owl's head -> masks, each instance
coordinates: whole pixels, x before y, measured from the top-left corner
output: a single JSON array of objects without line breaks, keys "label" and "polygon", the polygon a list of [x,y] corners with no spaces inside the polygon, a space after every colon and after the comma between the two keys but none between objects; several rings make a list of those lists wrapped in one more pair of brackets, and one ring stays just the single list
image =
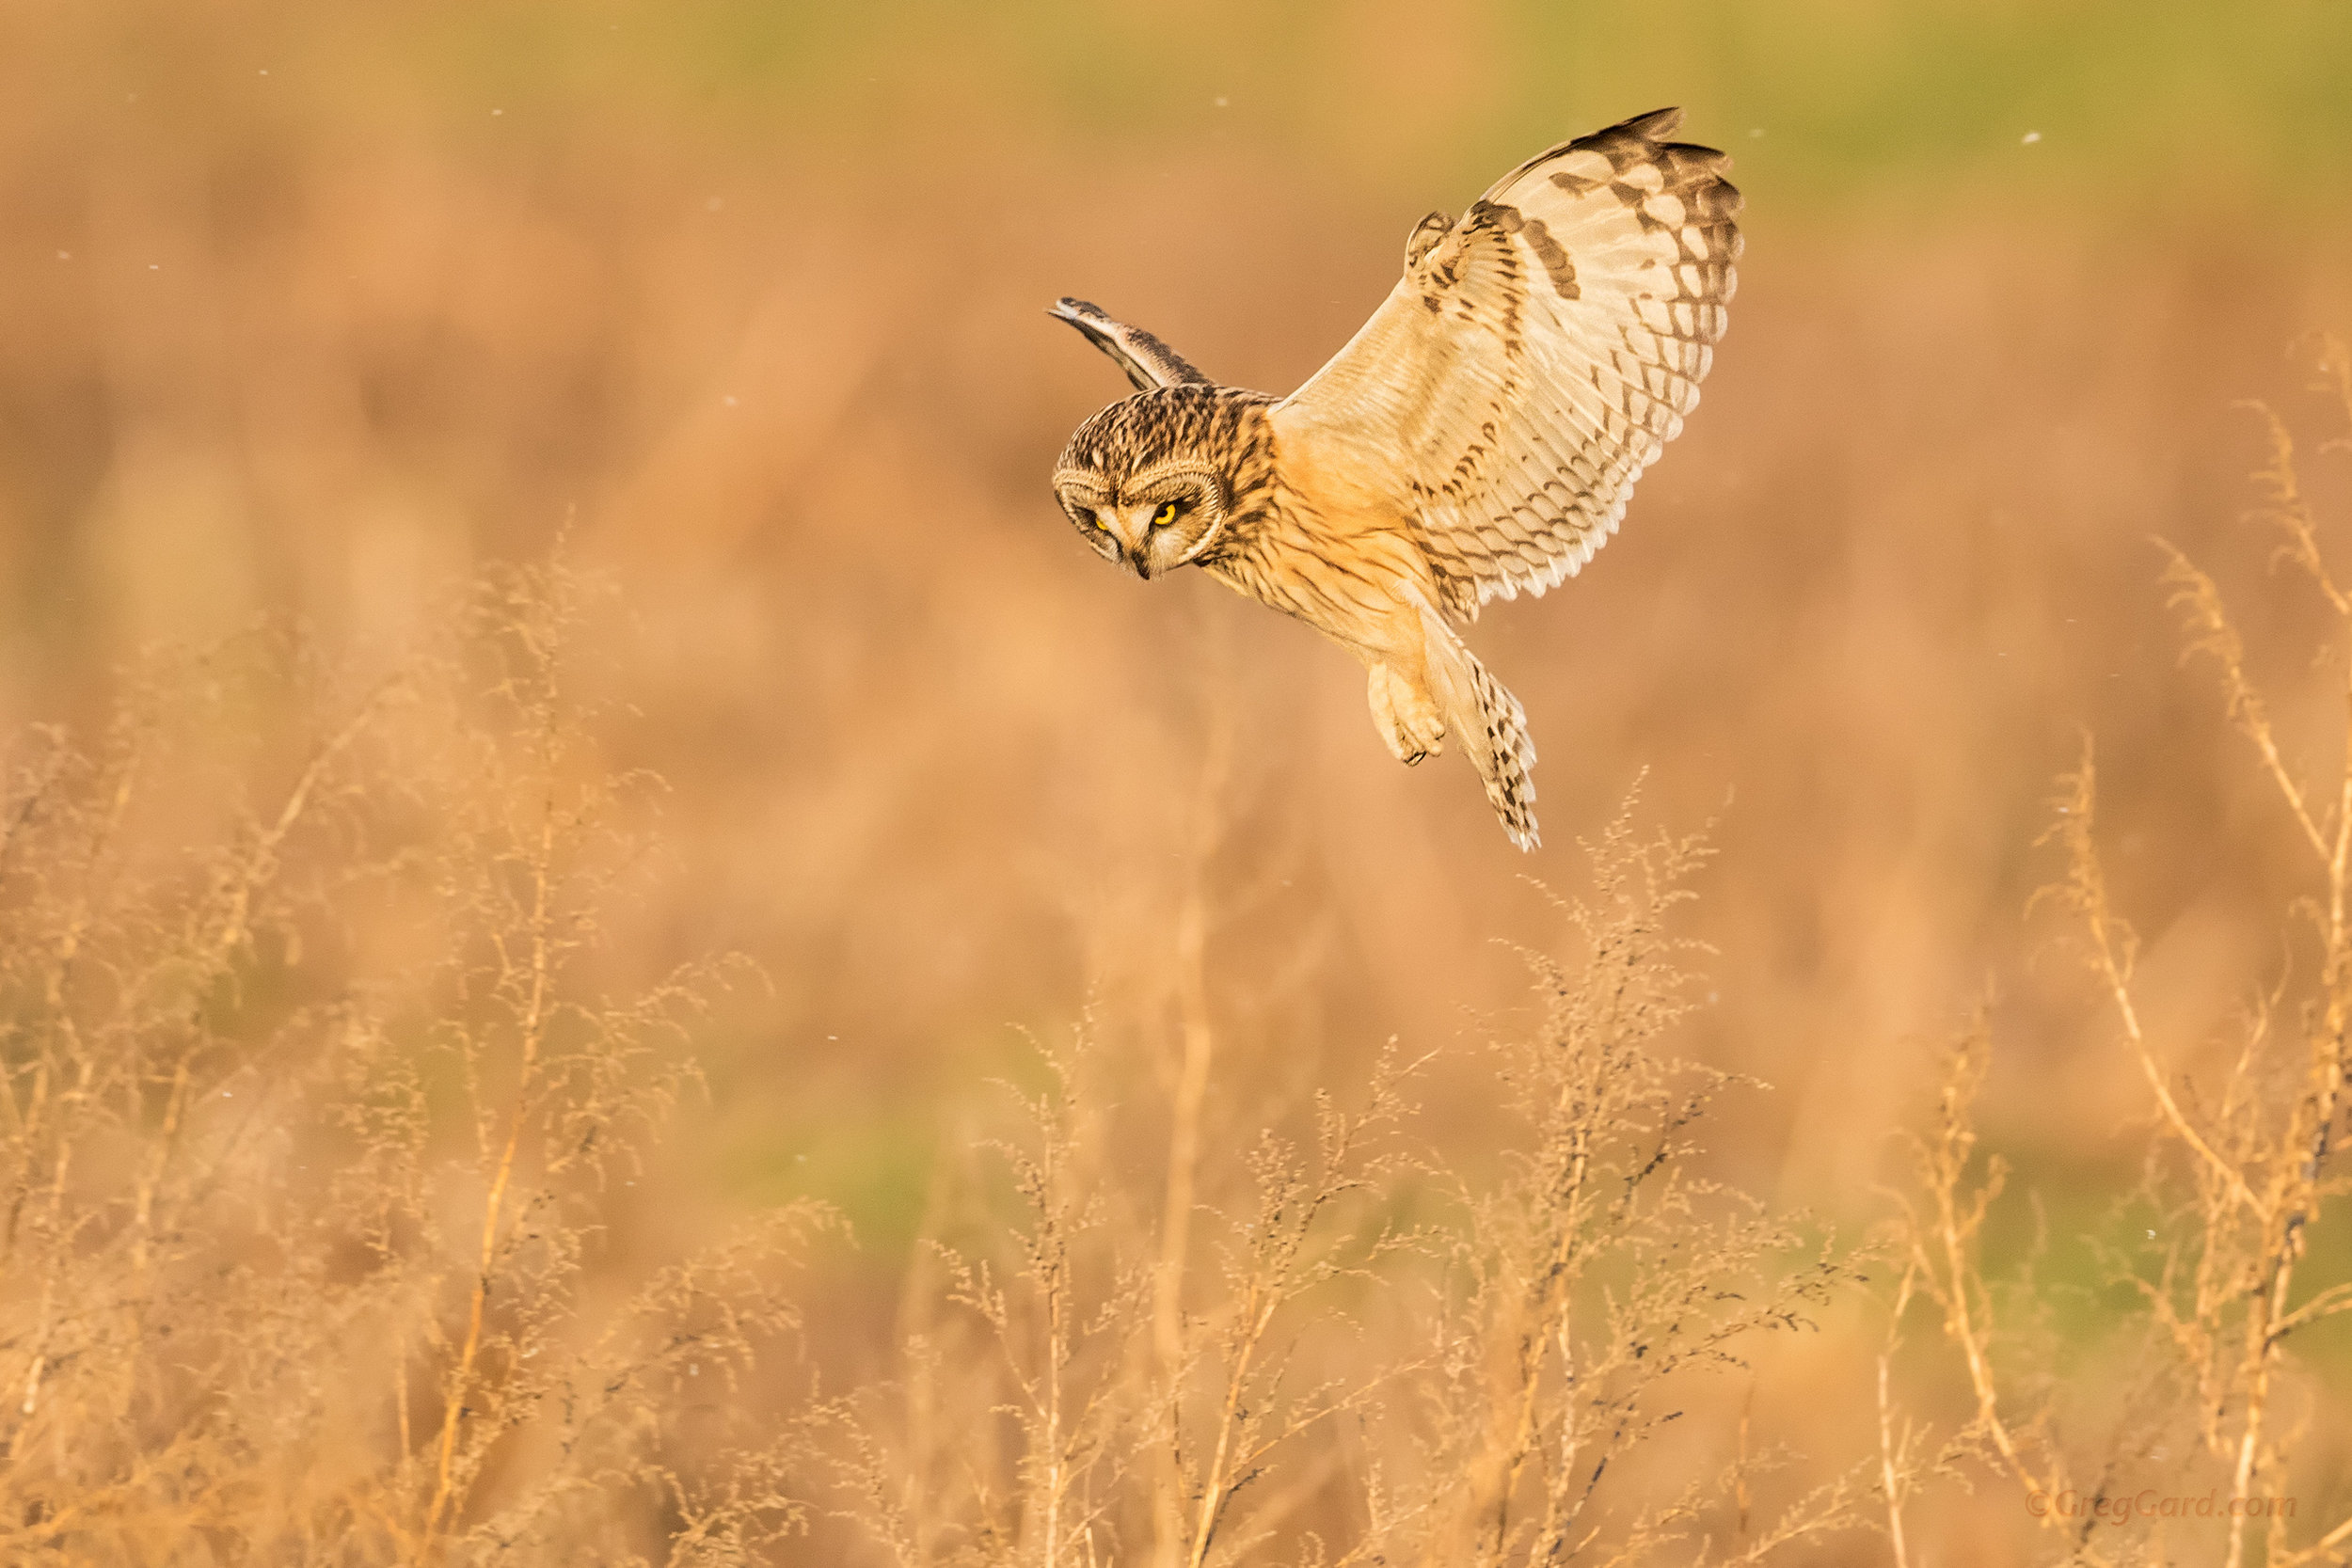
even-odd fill
[{"label": "owl's head", "polygon": [[1148,579],[1213,553],[1252,504],[1271,469],[1269,432],[1263,395],[1186,384],[1155,389],[1108,406],[1078,427],[1057,467],[1053,483],[1063,510],[1098,553]]}]

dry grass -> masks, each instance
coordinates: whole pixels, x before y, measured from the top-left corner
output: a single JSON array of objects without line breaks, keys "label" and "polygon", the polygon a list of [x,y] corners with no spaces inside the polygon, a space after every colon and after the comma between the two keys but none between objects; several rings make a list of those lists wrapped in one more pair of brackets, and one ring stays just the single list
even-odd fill
[{"label": "dry grass", "polygon": [[[495,578],[453,618],[451,637],[366,687],[347,687],[295,640],[253,636],[147,675],[103,746],[86,757],[48,732],[21,746],[6,811],[8,1240],[0,1294],[7,1381],[6,1549],[23,1561],[747,1561],[838,1513],[900,1563],[1537,1562],[1597,1551],[1625,1563],[1683,1556],[1697,1536],[1741,1562],[1858,1524],[1856,1483],[1833,1482],[1751,1528],[1743,1476],[1656,1498],[1628,1465],[1677,1418],[1692,1373],[1740,1368],[1751,1339],[1810,1327],[1846,1270],[1788,1223],[1692,1171],[1697,1123],[1729,1079],[1663,1053],[1695,984],[1672,921],[1708,851],[1700,839],[1639,838],[1626,815],[1600,839],[1572,959],[1533,956],[1540,1016],[1501,1045],[1509,1139],[1493,1171],[1457,1175],[1419,1133],[1410,1088],[1430,1065],[1388,1050],[1352,1096],[1318,1091],[1246,1136],[1206,1125],[1216,1039],[1196,974],[1162,1160],[1133,1159],[1135,1065],[1085,1041],[1046,1057],[1037,1088],[1008,1087],[1019,1130],[986,1144],[1002,1169],[906,1282],[904,1365],[889,1386],[776,1399],[802,1320],[783,1283],[826,1212],[794,1204],[712,1246],[629,1273],[603,1235],[696,1075],[691,1046],[731,967],[697,965],[626,999],[593,991],[601,914],[641,871],[644,852],[607,826],[642,777],[612,774],[583,749],[576,578],[558,567]],[[293,718],[233,759],[203,756],[271,687],[268,709]]]},{"label": "dry grass", "polygon": [[[2248,647],[2212,576],[2168,545],[2166,579],[2185,624],[2187,659],[2217,670],[2228,711],[2277,800],[2270,825],[2305,854],[2305,887],[2276,911],[2280,959],[2218,1060],[2201,1073],[2160,1058],[2137,998],[2147,987],[2137,937],[2118,910],[2103,869],[2096,770],[2088,740],[2079,767],[2064,780],[2049,838],[2064,850],[2064,875],[2049,895],[2070,913],[2122,1053],[2149,1092],[2148,1162],[2128,1206],[2143,1235],[2108,1258],[2113,1280],[2130,1294],[2136,1386],[2104,1444],[2084,1442],[2083,1402],[2053,1389],[2018,1398],[1995,1351],[2000,1311],[1980,1266],[1979,1241],[2009,1172],[1998,1158],[1979,1167],[1974,1107],[1988,1044],[1979,1033],[1954,1052],[1932,1129],[1916,1145],[1917,1200],[1907,1207],[1898,1318],[1915,1287],[1935,1304],[1945,1334],[1964,1361],[1976,1416],[1952,1440],[1956,1450],[1982,1449],[2073,1559],[2098,1563],[2162,1560],[2183,1549],[2233,1567],[2339,1561],[2352,1521],[2324,1458],[2314,1465],[2306,1438],[2342,1427],[2343,1385],[2292,1354],[2314,1327],[2352,1308],[2352,1283],[2307,1281],[2312,1250],[2337,1248],[2348,1182],[2334,1158],[2346,1135],[2347,1021],[2352,1021],[2352,931],[2346,928],[2347,867],[2352,865],[2352,602],[2338,586],[2328,556],[2340,546],[2305,498],[2288,424],[2259,404],[2269,445],[2253,521],[2284,534],[2275,556],[2317,592],[2332,626],[2310,668],[2338,684],[2343,760],[2315,782],[2300,776],[2252,672]],[[2319,345],[2318,384],[2339,426],[2329,447],[2352,446],[2352,361],[2340,341]]]},{"label": "dry grass", "polygon": [[[1136,1160],[1137,1116],[1118,1092],[1139,1074],[1088,1039],[1046,1056],[1043,1086],[1011,1094],[1023,1132],[986,1144],[1007,1177],[1009,1208],[975,1210],[974,1240],[939,1242],[908,1287],[906,1361],[895,1384],[829,1404],[814,1418],[812,1451],[844,1493],[841,1510],[902,1564],[1311,1562],[1470,1564],[1688,1560],[1752,1562],[1863,1524],[1859,1477],[1824,1483],[1765,1522],[1749,1519],[1742,1473],[1655,1497],[1631,1465],[1687,1408],[1694,1374],[1744,1369],[1755,1340],[1804,1330],[1851,1275],[1820,1239],[1692,1170],[1699,1121],[1730,1080],[1665,1053],[1695,983],[1672,918],[1708,851],[1700,838],[1639,837],[1628,809],[1595,847],[1592,897],[1567,908],[1578,949],[1567,961],[1532,954],[1540,1014],[1501,1043],[1502,1162],[1481,1179],[1460,1176],[1414,1137],[1413,1085],[1438,1066],[1382,1052],[1349,1103],[1319,1089],[1282,1124],[1212,1145],[1198,1122],[1201,1085],[1176,1099],[1164,1162]],[[1188,1036],[1184,1062],[1195,1069],[1214,1049]]]},{"label": "dry grass", "polygon": [[[389,679],[349,690],[284,639],[248,637],[147,675],[102,746],[85,754],[53,733],[13,748],[1,863],[7,1212],[0,1308],[8,1388],[0,1547],[11,1561],[440,1563],[504,1556],[732,1560],[793,1525],[798,1508],[773,1487],[772,1434],[740,1428],[723,1407],[754,1355],[797,1327],[778,1276],[824,1216],[805,1206],[766,1215],[723,1243],[620,1279],[594,1267],[602,1223],[694,1075],[683,1046],[722,973],[693,969],[631,997],[604,997],[589,983],[601,911],[634,861],[606,830],[612,782],[582,763],[565,661],[576,584],[560,570],[501,578],[454,619],[461,630]],[[249,736],[241,717],[260,703],[291,716],[281,730]]]}]

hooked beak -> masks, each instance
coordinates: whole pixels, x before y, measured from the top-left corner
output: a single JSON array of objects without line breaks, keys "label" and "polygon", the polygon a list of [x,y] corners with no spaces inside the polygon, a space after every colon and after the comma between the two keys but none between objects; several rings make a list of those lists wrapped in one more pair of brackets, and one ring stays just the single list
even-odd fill
[{"label": "hooked beak", "polygon": [[1154,531],[1148,523],[1151,508],[1139,506],[1121,507],[1114,505],[1099,508],[1096,513],[1097,520],[1118,548],[1112,559],[1122,562],[1133,569],[1138,578],[1147,580],[1152,577],[1152,551]]}]

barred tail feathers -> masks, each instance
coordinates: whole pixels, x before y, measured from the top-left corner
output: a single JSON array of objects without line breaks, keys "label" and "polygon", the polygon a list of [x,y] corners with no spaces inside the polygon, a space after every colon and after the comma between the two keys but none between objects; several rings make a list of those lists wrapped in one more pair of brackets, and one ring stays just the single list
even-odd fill
[{"label": "barred tail feathers", "polygon": [[1487,798],[1508,836],[1520,849],[1530,851],[1540,846],[1533,772],[1537,756],[1520,703],[1469,650],[1430,607],[1422,610],[1427,670],[1448,727],[1481,777]]}]

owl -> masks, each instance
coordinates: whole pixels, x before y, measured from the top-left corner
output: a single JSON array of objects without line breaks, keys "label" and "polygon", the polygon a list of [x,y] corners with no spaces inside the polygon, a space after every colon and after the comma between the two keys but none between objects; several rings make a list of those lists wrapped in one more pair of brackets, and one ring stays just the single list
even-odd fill
[{"label": "owl", "polygon": [[1694,407],[1734,292],[1740,199],[1718,150],[1671,140],[1680,111],[1661,110],[1548,150],[1506,174],[1458,218],[1432,212],[1407,236],[1401,280],[1351,341],[1297,390],[1283,398],[1216,385],[1152,334],[1068,297],[1052,309],[1120,365],[1137,391],[1081,423],[1058,461],[1052,482],[1062,509],[1097,553],[1148,579],[1195,564],[1239,593],[1304,621],[1350,651],[1366,669],[1374,725],[1397,759],[1414,765],[1454,740],[1475,768],[1505,832],[1523,850],[1537,847],[1533,744],[1521,705],[1469,650],[1460,634],[1490,598],[1540,594],[1576,574],[1617,528],[1635,482]]}]

